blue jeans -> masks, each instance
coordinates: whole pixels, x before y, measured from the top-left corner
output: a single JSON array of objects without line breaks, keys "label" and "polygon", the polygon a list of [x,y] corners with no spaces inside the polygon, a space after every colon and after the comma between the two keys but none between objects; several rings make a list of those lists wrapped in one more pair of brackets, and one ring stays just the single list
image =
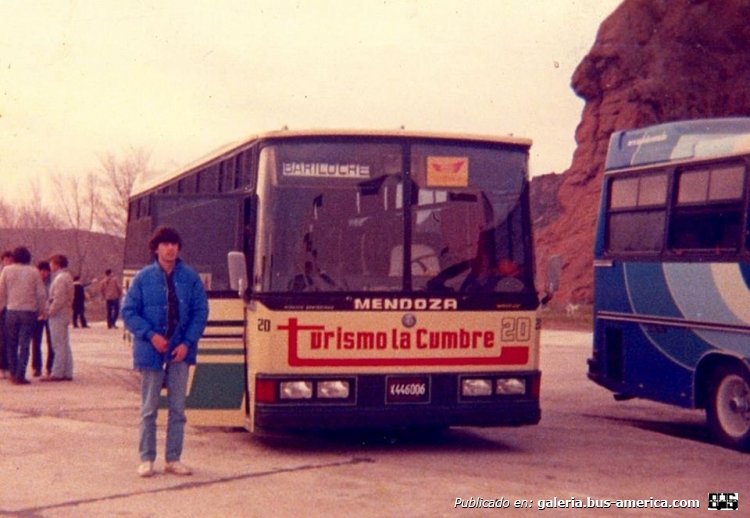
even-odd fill
[{"label": "blue jeans", "polygon": [[6,310],[5,327],[6,349],[8,368],[10,375],[17,381],[24,380],[29,358],[30,346],[37,320],[37,313],[34,311],[26,311]]},{"label": "blue jeans", "polygon": [[120,309],[120,299],[107,299],[106,302],[106,310],[107,324],[110,329],[116,327],[116,322],[118,318]]},{"label": "blue jeans", "polygon": [[6,327],[5,325],[6,311],[3,307],[0,311],[0,370],[4,371],[8,371],[8,359],[6,351]]},{"label": "blue jeans", "polygon": [[54,359],[54,352],[52,345],[49,325],[47,320],[37,320],[35,327],[31,350],[32,366],[35,375],[41,375],[43,363],[42,356],[42,344],[45,331],[47,339],[47,350],[46,373],[50,375]]},{"label": "blue jeans", "polygon": [[156,448],[156,422],[162,387],[166,376],[168,412],[166,448],[165,458],[167,462],[179,461],[182,453],[184,436],[186,396],[189,367],[186,362],[172,362],[167,364],[166,369],[155,370],[141,369],[142,378],[141,385],[142,402],[141,407],[140,436],[139,451],[141,461],[155,461],[157,453]]}]

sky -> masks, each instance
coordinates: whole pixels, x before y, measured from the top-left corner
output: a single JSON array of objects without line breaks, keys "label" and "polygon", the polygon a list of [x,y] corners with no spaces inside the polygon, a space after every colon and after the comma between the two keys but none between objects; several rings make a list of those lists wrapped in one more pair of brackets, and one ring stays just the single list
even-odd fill
[{"label": "sky", "polygon": [[96,169],[105,153],[124,158],[132,148],[148,151],[154,171],[172,170],[221,146],[260,132],[279,129],[334,128],[423,130],[531,137],[531,175],[565,171],[571,163],[583,103],[569,87],[573,71],[593,45],[599,24],[618,6],[618,0],[79,0],[0,0],[0,198],[12,202],[27,200],[34,182],[41,186],[45,200],[53,200],[52,175],[85,175]]}]

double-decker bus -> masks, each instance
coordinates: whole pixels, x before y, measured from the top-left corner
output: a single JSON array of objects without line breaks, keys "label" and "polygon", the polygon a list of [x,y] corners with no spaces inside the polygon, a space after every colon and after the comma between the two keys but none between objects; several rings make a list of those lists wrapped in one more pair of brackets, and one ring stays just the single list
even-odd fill
[{"label": "double-decker bus", "polygon": [[639,397],[688,408],[705,408],[710,430],[721,444],[742,450],[750,448],[750,239],[747,172],[750,161],[750,117],[675,122],[612,134],[609,144],[595,244],[594,354],[589,361],[589,378],[612,391],[618,399]]},{"label": "double-decker bus", "polygon": [[540,418],[539,330],[529,203],[528,168],[529,140],[511,137],[487,137],[396,131],[282,131],[263,134],[226,147],[170,175],[137,183],[131,199],[126,245],[126,278],[149,260],[146,243],[153,228],[163,224],[178,228],[184,239],[182,257],[200,272],[210,296],[210,320],[189,382],[188,411],[193,424],[243,425],[250,430],[313,430],[337,428],[386,428],[518,425],[536,424]]}]

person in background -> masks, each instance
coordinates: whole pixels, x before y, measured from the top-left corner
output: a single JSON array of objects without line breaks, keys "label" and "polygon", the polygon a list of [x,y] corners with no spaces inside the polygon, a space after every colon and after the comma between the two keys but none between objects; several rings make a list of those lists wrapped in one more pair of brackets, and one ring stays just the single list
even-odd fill
[{"label": "person in background", "polygon": [[82,328],[89,328],[85,315],[85,306],[86,296],[85,289],[80,280],[80,276],[74,276],[74,295],[72,307],[73,312],[72,315],[73,327],[79,327],[79,321]]},{"label": "person in background", "polygon": [[[5,341],[5,306],[0,307],[0,379],[6,379],[8,376],[8,368]],[[0,257],[0,273],[5,266],[13,263],[12,252],[8,250],[9,251],[4,251]]]},{"label": "person in background", "polygon": [[29,350],[37,319],[44,316],[46,297],[46,291],[38,270],[30,264],[32,255],[26,247],[21,246],[13,250],[13,264],[4,267],[0,275],[0,307],[6,307],[5,326],[6,340],[6,350],[8,361],[8,368],[12,383],[19,385],[30,384],[25,375],[29,357]]},{"label": "person in background", "polygon": [[[41,376],[42,370],[42,343],[45,330],[47,338],[47,349],[46,374],[49,375],[53,364],[54,354],[51,342],[49,325],[47,320],[43,318],[39,318],[36,323],[32,343],[31,357],[33,376],[37,377]],[[51,282],[51,273],[49,261],[41,261],[36,265],[48,295]]]},{"label": "person in background", "polygon": [[175,229],[161,226],[156,229],[149,242],[149,247],[156,260],[138,272],[127,292],[122,310],[123,322],[133,335],[133,349],[134,367],[141,372],[141,411],[139,452],[141,463],[136,471],[140,477],[153,476],[156,456],[156,422],[162,386],[166,382],[168,410],[165,472],[181,475],[190,475],[192,470],[180,462],[183,447],[186,397],[189,366],[196,363],[198,341],[202,336],[208,317],[208,303],[203,284],[198,274],[178,258],[183,242]]},{"label": "person in background", "polygon": [[105,276],[100,285],[101,292],[106,302],[107,320],[107,325],[109,329],[117,328],[116,323],[119,313],[120,299],[122,295],[122,288],[119,279],[113,275],[111,268],[105,271]]},{"label": "person in background", "polygon": [[49,377],[43,379],[43,381],[71,381],[73,377],[73,360],[69,337],[69,326],[71,319],[71,308],[74,296],[73,278],[67,269],[68,265],[67,257],[61,254],[51,256],[49,262],[53,275],[53,279],[50,288],[47,310],[50,331],[54,353],[54,363]]}]

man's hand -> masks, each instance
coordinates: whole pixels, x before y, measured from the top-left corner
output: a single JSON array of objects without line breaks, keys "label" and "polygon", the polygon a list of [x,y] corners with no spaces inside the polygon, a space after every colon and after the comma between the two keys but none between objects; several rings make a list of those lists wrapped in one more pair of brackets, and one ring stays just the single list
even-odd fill
[{"label": "man's hand", "polygon": [[158,352],[163,353],[167,352],[168,346],[168,340],[163,336],[157,333],[151,338],[151,342],[153,346]]},{"label": "man's hand", "polygon": [[188,348],[185,344],[181,344],[175,348],[172,353],[172,362],[183,362],[186,357],[188,353]]}]

